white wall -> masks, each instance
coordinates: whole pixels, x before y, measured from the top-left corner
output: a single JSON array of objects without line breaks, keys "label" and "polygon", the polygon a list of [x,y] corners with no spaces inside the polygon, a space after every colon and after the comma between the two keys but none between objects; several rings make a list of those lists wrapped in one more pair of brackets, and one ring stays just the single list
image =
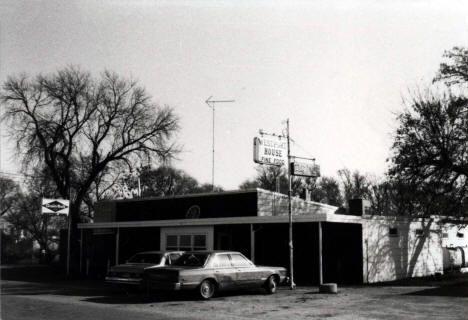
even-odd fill
[{"label": "white wall", "polygon": [[442,246],[445,247],[464,247],[464,248],[468,247],[468,226],[461,227],[457,225],[453,224],[447,224],[442,227],[443,236],[442,234]]},{"label": "white wall", "polygon": [[[364,282],[375,282],[390,281],[402,278],[424,276],[443,271],[443,259],[441,235],[442,234],[440,225],[433,219],[417,220],[418,221],[401,220],[390,217],[367,217],[363,219],[363,262]],[[397,228],[399,234],[392,237],[389,233],[390,228]],[[418,229],[423,231],[421,235],[416,234]]]}]

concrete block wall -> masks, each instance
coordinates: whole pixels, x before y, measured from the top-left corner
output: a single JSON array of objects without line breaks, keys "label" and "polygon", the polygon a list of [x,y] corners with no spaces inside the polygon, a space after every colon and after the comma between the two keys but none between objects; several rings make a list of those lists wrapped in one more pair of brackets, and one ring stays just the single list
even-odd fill
[{"label": "concrete block wall", "polygon": [[[432,218],[412,220],[383,217],[365,217],[363,223],[363,268],[364,282],[372,283],[377,282],[390,281],[403,278],[425,276],[443,271],[443,257],[440,225]],[[391,231],[396,232],[396,234],[391,234]]]},{"label": "concrete block wall", "polygon": [[[288,196],[282,194],[261,189],[257,189],[258,193],[257,207],[257,212],[258,216],[273,216],[288,215]],[[334,214],[338,209],[338,207],[311,201],[307,201],[293,196],[292,201],[292,211],[293,215],[327,214]]]}]

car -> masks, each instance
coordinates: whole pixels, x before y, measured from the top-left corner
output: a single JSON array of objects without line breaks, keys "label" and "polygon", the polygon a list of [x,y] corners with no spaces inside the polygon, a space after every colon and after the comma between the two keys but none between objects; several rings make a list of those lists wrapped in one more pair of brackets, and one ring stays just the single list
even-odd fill
[{"label": "car", "polygon": [[111,267],[105,279],[106,282],[117,285],[124,288],[135,287],[140,287],[142,284],[142,279],[143,271],[147,268],[157,268],[170,265],[176,261],[181,256],[183,252],[175,251],[170,251],[166,252],[160,251],[144,251],[146,252],[141,252],[134,255],[123,264],[116,265]]},{"label": "car", "polygon": [[217,291],[232,289],[255,288],[263,288],[267,293],[272,294],[276,292],[278,285],[284,283],[288,280],[286,268],[280,267],[257,266],[239,252],[233,251],[196,251],[192,252],[186,252],[172,265],[159,268],[153,268],[145,269],[144,274],[144,280],[148,291],[153,290],[168,290],[172,291],[185,290],[194,290],[203,299],[209,299],[215,295]]}]

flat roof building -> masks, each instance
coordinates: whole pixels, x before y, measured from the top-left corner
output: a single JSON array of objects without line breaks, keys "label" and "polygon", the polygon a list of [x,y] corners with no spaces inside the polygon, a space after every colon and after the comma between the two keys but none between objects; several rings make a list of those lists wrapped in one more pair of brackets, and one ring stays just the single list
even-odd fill
[{"label": "flat roof building", "polygon": [[[137,252],[152,250],[232,250],[241,252],[257,264],[279,265],[289,269],[288,199],[285,195],[260,189],[236,191],[155,198],[145,198],[99,202],[96,206],[94,222],[78,224],[81,236],[80,261],[80,271],[87,274],[104,275],[109,266],[123,262]],[[439,217],[413,219],[390,217],[374,217],[367,214],[366,203],[361,200],[353,200],[350,204],[351,211],[347,214],[337,214],[339,207],[292,198],[294,258],[294,277],[297,284],[316,284],[319,280],[319,253],[322,252],[323,281],[341,283],[366,283],[394,280],[400,278],[433,274],[444,270],[444,248],[452,241],[452,247],[467,247],[466,230],[462,228],[453,236],[454,225],[443,223]],[[323,241],[318,241],[321,232]]]}]

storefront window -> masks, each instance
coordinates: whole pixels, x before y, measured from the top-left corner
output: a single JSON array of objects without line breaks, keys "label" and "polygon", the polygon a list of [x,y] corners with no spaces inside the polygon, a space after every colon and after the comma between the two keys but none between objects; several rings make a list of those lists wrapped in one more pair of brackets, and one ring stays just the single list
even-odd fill
[{"label": "storefront window", "polygon": [[206,239],[206,235],[195,234],[191,234],[173,235],[168,234],[166,237],[166,250],[194,251],[201,250],[205,250],[207,249],[206,245],[207,241]]}]

